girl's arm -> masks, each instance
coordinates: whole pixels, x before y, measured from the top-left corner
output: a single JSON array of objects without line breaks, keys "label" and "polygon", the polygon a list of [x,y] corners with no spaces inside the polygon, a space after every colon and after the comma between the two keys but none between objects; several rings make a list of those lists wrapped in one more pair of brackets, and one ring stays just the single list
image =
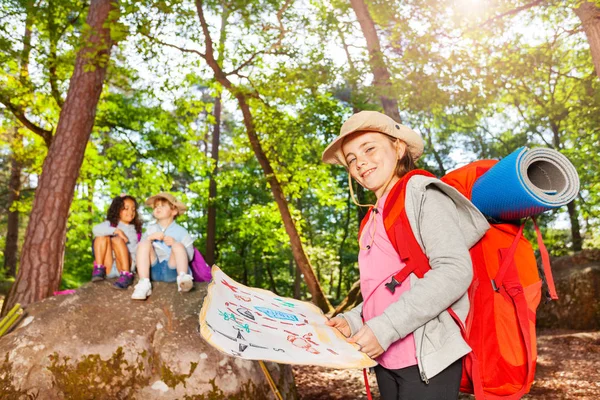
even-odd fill
[{"label": "girl's arm", "polygon": [[459,226],[458,212],[454,203],[450,198],[438,189],[429,187],[424,194],[424,200],[419,217],[419,230],[414,236],[420,235],[431,269],[423,278],[412,281],[410,289],[380,315],[366,322],[385,351],[393,342],[404,337],[440,314],[465,294],[472,280],[472,265],[468,247]]},{"label": "girl's arm", "polygon": [[351,331],[351,335],[356,334],[364,324],[361,316],[363,303],[361,302],[360,304],[349,311],[338,315],[342,317],[347,321]]},{"label": "girl's arm", "polygon": [[94,226],[92,230],[93,234],[94,237],[111,236],[113,235],[116,228],[110,226],[110,223],[107,219],[106,221]]}]

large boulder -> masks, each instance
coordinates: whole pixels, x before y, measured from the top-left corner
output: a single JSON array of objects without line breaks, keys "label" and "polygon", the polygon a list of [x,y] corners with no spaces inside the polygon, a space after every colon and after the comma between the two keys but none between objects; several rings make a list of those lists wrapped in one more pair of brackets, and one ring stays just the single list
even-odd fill
[{"label": "large boulder", "polygon": [[[275,398],[259,363],[231,357],[213,348],[203,340],[198,332],[198,314],[206,293],[206,283],[197,283],[191,292],[184,294],[177,293],[175,284],[153,283],[153,294],[145,301],[134,301],[130,299],[132,291],[113,290],[109,281],[81,286],[74,294],[49,298],[28,307],[26,316],[15,330],[0,339],[0,393],[2,398],[73,399],[242,399],[268,399]],[[291,366],[266,363],[267,368],[284,399],[297,398]]]},{"label": "large boulder", "polygon": [[537,314],[537,327],[542,328],[561,328],[581,330],[600,330],[600,249],[589,249],[578,253],[572,256],[567,256],[553,259],[551,264],[559,300],[540,304]]}]

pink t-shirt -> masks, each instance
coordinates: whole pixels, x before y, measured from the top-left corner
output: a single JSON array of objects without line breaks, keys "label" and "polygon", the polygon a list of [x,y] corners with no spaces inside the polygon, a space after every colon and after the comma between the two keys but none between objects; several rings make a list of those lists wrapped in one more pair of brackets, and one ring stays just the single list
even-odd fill
[{"label": "pink t-shirt", "polygon": [[[363,297],[363,319],[367,321],[383,313],[385,309],[410,288],[409,278],[405,280],[401,286],[396,287],[394,295],[385,287],[385,283],[389,282],[392,276],[401,270],[405,265],[394,248],[386,233],[383,218],[383,206],[387,197],[387,193],[379,201],[378,213],[373,213],[363,230],[361,245],[362,249],[370,244],[370,250],[360,250],[358,258],[360,277],[361,290]],[[399,369],[417,364],[415,344],[412,332],[404,338],[395,342],[380,356],[375,360],[387,369]],[[371,243],[374,231],[374,239],[372,244]]]}]

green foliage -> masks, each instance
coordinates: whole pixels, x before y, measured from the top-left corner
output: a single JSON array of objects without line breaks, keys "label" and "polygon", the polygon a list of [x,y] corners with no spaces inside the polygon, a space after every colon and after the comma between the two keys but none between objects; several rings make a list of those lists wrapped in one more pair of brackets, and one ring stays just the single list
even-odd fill
[{"label": "green foliage", "polygon": [[[102,58],[100,48],[88,55],[93,62],[108,63],[107,76],[70,211],[67,230],[63,287],[75,287],[88,280],[91,269],[91,227],[104,219],[111,198],[123,192],[134,196],[141,206],[146,198],[162,189],[179,193],[190,209],[179,221],[190,231],[199,250],[205,251],[209,178],[213,173],[217,186],[216,263],[235,279],[288,296],[305,296],[305,287],[295,285],[296,271],[287,234],[267,180],[250,146],[235,97],[217,83],[204,57],[206,43],[194,2],[181,0],[157,1],[123,1],[110,17],[111,38],[117,42],[109,58]],[[481,7],[465,1],[403,1],[377,0],[368,2],[391,78],[391,95],[398,101],[403,122],[423,133],[427,149],[418,166],[439,174],[478,158],[502,158],[521,145],[556,147],[575,164],[581,179],[581,192],[575,209],[586,247],[599,244],[600,171],[589,166],[599,164],[600,84],[594,72],[588,42],[570,3],[553,0],[530,8],[527,0],[504,0]],[[358,277],[356,236],[360,213],[349,199],[345,169],[322,164],[319,155],[337,133],[343,120],[355,111],[365,109],[381,110],[379,95],[374,89],[365,41],[349,2],[336,0],[298,3],[279,0],[210,1],[203,2],[216,57],[239,93],[247,94],[258,137],[281,185],[303,243],[324,290],[337,303]],[[7,188],[11,155],[23,165],[21,201],[12,205],[0,201],[0,211],[21,210],[21,240],[47,149],[43,137],[24,126],[19,111],[39,128],[52,132],[56,128],[77,51],[90,33],[85,21],[87,2],[68,0],[35,3],[24,0],[0,4],[0,55],[0,180]],[[551,254],[562,255],[574,249],[568,224],[565,209],[543,215],[540,220]],[[223,106],[218,166],[211,153],[215,98],[220,95]],[[0,212],[0,235],[6,235],[6,212]],[[31,51],[27,54],[25,26],[31,29]],[[148,210],[139,206],[146,223],[151,220]],[[7,199],[6,190],[0,190],[0,200]]]}]

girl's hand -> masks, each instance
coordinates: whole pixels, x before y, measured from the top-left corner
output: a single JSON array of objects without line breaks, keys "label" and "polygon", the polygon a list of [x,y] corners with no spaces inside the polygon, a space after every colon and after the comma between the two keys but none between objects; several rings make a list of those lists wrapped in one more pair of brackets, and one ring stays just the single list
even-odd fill
[{"label": "girl's hand", "polygon": [[364,325],[354,336],[346,340],[350,343],[356,344],[360,346],[359,350],[368,355],[372,359],[374,359],[382,354],[384,350],[379,343],[377,339],[368,325]]},{"label": "girl's hand", "polygon": [[351,336],[351,330],[348,323],[345,318],[344,318],[340,316],[337,316],[332,319],[330,319],[326,321],[326,325],[336,328],[339,331],[347,338]]},{"label": "girl's hand", "polygon": [[157,240],[162,241],[164,237],[164,234],[161,232],[156,232],[148,236],[148,240],[152,241]]},{"label": "girl's hand", "polygon": [[168,237],[164,237],[163,240],[166,245],[171,246],[176,243],[175,239],[172,237],[166,236]]},{"label": "girl's hand", "polygon": [[119,237],[126,243],[130,242],[129,241],[129,240],[123,231],[119,229],[115,229],[114,234]]}]

